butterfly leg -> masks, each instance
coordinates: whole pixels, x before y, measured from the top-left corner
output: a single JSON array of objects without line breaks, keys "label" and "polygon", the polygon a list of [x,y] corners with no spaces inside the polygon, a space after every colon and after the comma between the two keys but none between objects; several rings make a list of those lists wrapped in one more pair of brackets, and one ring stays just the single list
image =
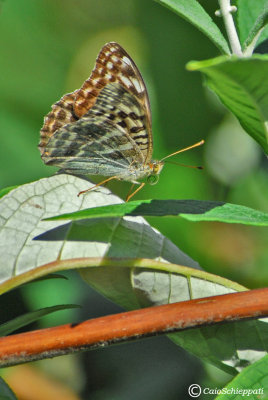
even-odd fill
[{"label": "butterfly leg", "polygon": [[131,192],[132,191],[135,184],[136,183],[132,183],[132,184],[127,194],[126,199],[126,201],[128,201],[127,198],[128,199]]},{"label": "butterfly leg", "polygon": [[110,177],[104,180],[90,188],[83,191],[79,192],[77,196],[79,197],[80,195],[95,189],[100,186],[103,185],[108,182],[114,179],[118,179],[118,177],[117,176],[113,176],[111,177]]},{"label": "butterfly leg", "polygon": [[132,190],[134,184],[132,185],[130,190],[127,196],[126,201],[127,202],[139,191],[144,187],[145,183],[146,182],[142,182],[138,188],[131,194],[130,193],[131,189]]}]

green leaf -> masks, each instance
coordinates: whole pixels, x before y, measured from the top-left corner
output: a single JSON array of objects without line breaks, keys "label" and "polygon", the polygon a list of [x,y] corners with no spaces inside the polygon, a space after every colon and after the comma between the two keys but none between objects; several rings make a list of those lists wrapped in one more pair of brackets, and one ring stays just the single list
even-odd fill
[{"label": "green leaf", "polygon": [[[70,213],[84,209],[90,206],[104,205],[123,202],[119,198],[111,194],[107,189],[101,188],[97,191],[93,191],[86,196],[77,197],[77,193],[90,187],[91,183],[86,180],[69,175],[61,174],[24,185],[16,188],[0,199],[0,282],[13,282],[16,278],[16,286],[26,282],[21,279],[22,273],[28,273],[28,282],[41,276],[35,274],[35,269],[42,265],[62,259],[72,259],[84,257],[124,257],[160,259],[182,265],[198,268],[198,264],[185,254],[168,239],[151,227],[145,220],[140,217],[115,218],[90,220],[77,223],[62,221],[43,221],[42,219],[61,213]],[[46,274],[56,272],[47,268]]]},{"label": "green leaf", "polygon": [[77,308],[81,307],[78,305],[66,304],[64,305],[60,305],[48,307],[33,311],[27,313],[23,315],[17,317],[7,322],[2,324],[0,327],[0,336],[5,336],[16,330],[17,330],[22,327],[26,326],[33,322],[34,322],[43,317],[56,311],[69,309],[73,308]]},{"label": "green leaf", "polygon": [[[259,1],[251,0],[237,0],[237,17],[239,32],[240,40],[244,49],[250,44],[260,29],[264,27],[267,23],[268,5],[268,0],[257,0]],[[262,30],[261,34],[257,40],[257,46],[268,38],[268,26]]]},{"label": "green leaf", "polygon": [[268,381],[267,377],[268,365],[268,354],[262,358],[246,368],[236,377],[223,389],[226,391],[220,394],[216,397],[216,400],[226,400],[228,397],[228,400],[240,400],[245,398],[252,399],[267,399],[268,389]]},{"label": "green leaf", "polygon": [[62,220],[72,220],[74,221],[83,219],[121,217],[125,215],[136,216],[179,216],[191,221],[215,221],[229,223],[239,223],[249,225],[268,226],[268,213],[261,212],[247,207],[228,203],[213,201],[187,200],[139,200],[121,204],[116,204],[99,207],[95,207],[72,213],[64,214],[48,218],[49,221]]},{"label": "green leaf", "polygon": [[0,377],[0,400],[17,400],[17,398],[13,392],[4,380]]},{"label": "green leaf", "polygon": [[[89,182],[73,176],[62,174],[21,186],[11,191],[0,200],[1,225],[0,240],[0,294],[47,274],[76,268],[86,281],[109,299],[128,309],[135,309],[142,306],[165,303],[228,293],[246,289],[240,285],[218,276],[200,270],[198,264],[152,227],[141,217],[96,218],[73,221],[42,221],[42,219],[64,212],[69,213],[98,205],[114,204],[122,201],[103,188],[82,197],[77,197],[78,192],[91,186]],[[251,363],[257,352],[266,351],[265,331],[261,329],[260,324],[268,325],[260,321],[247,321],[234,331],[233,324],[228,324],[228,328],[208,328],[204,331],[197,329],[184,332],[184,336],[172,336],[173,341],[200,357],[229,372],[233,372],[247,363]],[[223,342],[228,344],[228,351],[221,352]],[[185,204],[184,213],[189,208],[189,204]],[[246,349],[246,355],[239,352]]]},{"label": "green leaf", "polygon": [[143,259],[130,260],[126,258],[120,260],[108,259],[99,263],[98,268],[87,268],[81,269],[80,273],[84,280],[104,295],[116,303],[127,309],[134,309],[142,306],[146,306],[176,302],[205,297],[212,293],[223,294],[238,291],[247,290],[242,286],[229,280],[206,272],[201,270],[178,265],[151,261]]},{"label": "green leaf", "polygon": [[218,48],[221,52],[226,54],[230,54],[229,46],[226,40],[217,26],[199,3],[195,0],[155,0],[165,6],[171,10],[191,23],[207,36]]},{"label": "green leaf", "polygon": [[[266,40],[268,36],[268,29],[264,29],[267,24],[268,20],[268,8],[267,6],[263,13],[259,16],[251,30],[248,37],[245,42],[244,45],[244,52],[245,54],[250,56],[253,52],[258,42],[259,37],[262,36],[262,40]],[[264,31],[265,35],[261,35]]]},{"label": "green leaf", "polygon": [[189,332],[185,331],[174,334],[168,335],[171,340],[188,351],[205,361],[211,363],[230,374],[234,374],[236,368],[239,372],[244,368],[254,363],[262,357],[267,354],[268,348],[267,340],[268,334],[267,318],[262,320],[237,322],[229,324],[224,324],[211,327],[204,327],[200,329],[194,329]]},{"label": "green leaf", "polygon": [[202,72],[206,77],[206,82],[210,89],[218,95],[221,101],[238,119],[240,123],[247,133],[260,144],[265,152],[268,153],[268,82],[267,78],[268,74],[268,55],[254,55],[250,58],[238,58],[234,56],[230,57],[223,56],[208,60],[199,62],[193,61],[186,66],[189,70]]},{"label": "green leaf", "polygon": [[189,220],[194,221],[216,221],[230,223],[239,223],[248,225],[263,226],[268,226],[268,213],[266,213],[243,206],[227,203],[225,203],[222,207],[218,207],[207,212],[203,215],[187,214],[182,214],[183,217]]}]

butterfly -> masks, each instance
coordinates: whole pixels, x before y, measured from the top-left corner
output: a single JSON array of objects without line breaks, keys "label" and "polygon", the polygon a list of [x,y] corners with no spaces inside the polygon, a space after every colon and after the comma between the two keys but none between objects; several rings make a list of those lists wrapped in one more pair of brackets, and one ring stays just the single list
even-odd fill
[{"label": "butterfly", "polygon": [[104,45],[97,57],[95,66],[89,78],[85,81],[80,89],[65,95],[52,106],[52,110],[45,118],[41,133],[39,147],[41,157],[45,164],[59,167],[67,173],[86,175],[101,175],[109,177],[88,190],[93,189],[113,179],[128,181],[140,185],[135,191],[127,196],[126,202],[146,184],[139,181],[145,178],[151,184],[155,184],[164,165],[164,159],[185,150],[200,145],[203,141],[187,148],[173,153],[159,161],[152,160],[153,143],[152,130],[152,123],[149,98],[144,81],[135,63],[127,53],[118,43],[111,42]]}]

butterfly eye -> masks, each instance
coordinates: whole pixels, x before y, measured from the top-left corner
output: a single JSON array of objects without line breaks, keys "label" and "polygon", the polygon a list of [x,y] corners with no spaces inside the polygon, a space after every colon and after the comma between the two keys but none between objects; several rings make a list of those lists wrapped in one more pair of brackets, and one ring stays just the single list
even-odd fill
[{"label": "butterfly eye", "polygon": [[159,181],[159,175],[150,175],[147,177],[147,181],[150,185],[154,185],[158,183],[157,182]]}]

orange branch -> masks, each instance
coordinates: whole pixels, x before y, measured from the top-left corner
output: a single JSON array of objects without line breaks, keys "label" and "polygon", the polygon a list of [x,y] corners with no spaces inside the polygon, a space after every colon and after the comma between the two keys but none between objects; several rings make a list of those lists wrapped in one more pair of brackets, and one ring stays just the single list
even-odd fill
[{"label": "orange branch", "polygon": [[48,358],[93,348],[101,347],[134,339],[179,331],[191,328],[196,328],[211,324],[263,317],[268,315],[268,288],[210,297],[153,307],[102,317],[76,324],[71,324],[24,333],[0,338],[0,367],[9,366],[40,359]]}]

